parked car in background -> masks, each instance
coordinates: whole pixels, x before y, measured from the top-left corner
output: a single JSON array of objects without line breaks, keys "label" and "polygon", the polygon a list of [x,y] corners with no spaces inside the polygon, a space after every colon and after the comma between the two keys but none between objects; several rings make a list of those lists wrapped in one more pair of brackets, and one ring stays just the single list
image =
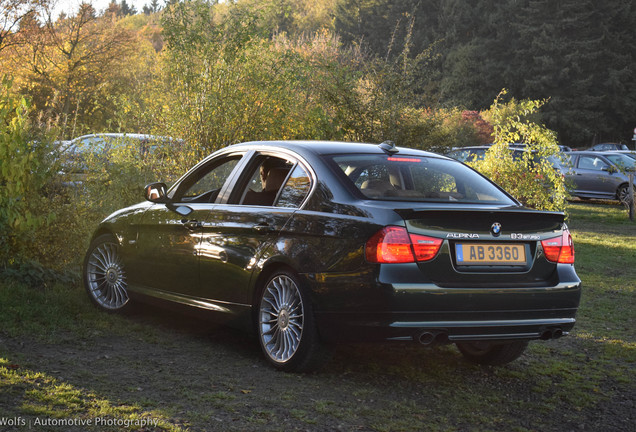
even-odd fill
[{"label": "parked car in background", "polygon": [[625,144],[615,143],[600,143],[602,144],[597,144],[586,150],[587,151],[603,151],[624,150],[629,150],[627,146]]},{"label": "parked car in background", "polygon": [[[471,146],[467,147],[455,148],[445,155],[464,163],[482,160],[485,158],[486,153],[492,146]],[[562,153],[558,155],[553,155],[548,157],[548,160],[554,169],[564,174],[566,169],[563,166],[563,158]],[[512,144],[508,147],[511,150],[513,159],[520,159],[524,153],[528,151],[526,148],[527,144]],[[533,162],[538,162],[539,158],[535,155]]]},{"label": "parked car in background", "polygon": [[521,355],[530,340],[559,338],[573,329],[582,286],[574,268],[574,247],[562,213],[529,210],[492,182],[468,166],[441,155],[384,144],[377,145],[334,142],[253,142],[226,147],[201,161],[170,188],[160,182],[146,186],[146,201],[116,212],[103,221],[93,234],[83,265],[83,282],[93,304],[106,311],[123,311],[144,297],[203,310],[226,324],[254,330],[268,363],[281,370],[308,370],[320,363],[322,343],[341,341],[410,341],[424,345],[455,343],[466,358],[477,363],[495,365],[508,363]]},{"label": "parked car in background", "polygon": [[446,153],[446,156],[465,163],[472,162],[479,160],[483,160],[487,151],[492,146],[486,145],[482,146],[474,146],[454,148],[449,152]]},{"label": "parked car in background", "polygon": [[617,200],[625,202],[628,196],[629,178],[627,173],[635,167],[636,160],[624,154],[604,151],[600,152],[583,151],[567,153],[569,159],[565,176],[572,188],[570,194],[582,198],[591,198]]},{"label": "parked car in background", "polygon": [[116,149],[131,146],[133,154],[142,159],[151,155],[164,145],[182,145],[182,140],[167,137],[143,134],[106,133],[84,135],[69,141],[61,142],[59,149],[62,160],[62,171],[69,177],[68,184],[76,184],[82,182],[85,178],[88,170],[87,159],[93,157],[103,161],[108,161]]},{"label": "parked car in background", "polygon": [[618,150],[616,151],[611,151],[611,153],[614,153],[623,154],[633,159],[636,159],[636,151],[630,150]]},{"label": "parked car in background", "polygon": [[70,141],[67,141],[63,149],[66,152],[71,155],[77,155],[91,153],[98,155],[108,155],[108,153],[118,146],[128,145],[132,145],[139,149],[139,153],[142,157],[151,152],[163,143],[175,141],[179,141],[172,138],[152,135],[142,134],[108,133],[101,133],[99,134],[92,134],[81,136]]}]

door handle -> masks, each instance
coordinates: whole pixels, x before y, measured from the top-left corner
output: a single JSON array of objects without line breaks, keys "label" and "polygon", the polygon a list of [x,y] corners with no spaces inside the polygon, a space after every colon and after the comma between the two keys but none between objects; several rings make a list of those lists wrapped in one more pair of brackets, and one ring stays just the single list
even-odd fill
[{"label": "door handle", "polygon": [[202,222],[195,220],[189,220],[191,221],[185,220],[181,221],[186,229],[191,230],[195,230],[202,227]]},{"label": "door handle", "polygon": [[254,226],[253,225],[253,229],[257,232],[261,233],[265,233],[273,231],[273,227],[266,223],[262,223]]}]

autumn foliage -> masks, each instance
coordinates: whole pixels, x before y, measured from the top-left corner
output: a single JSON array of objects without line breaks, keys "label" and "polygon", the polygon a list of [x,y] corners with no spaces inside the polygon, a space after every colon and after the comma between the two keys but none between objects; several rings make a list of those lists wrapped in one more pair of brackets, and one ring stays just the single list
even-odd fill
[{"label": "autumn foliage", "polygon": [[[3,86],[5,132],[2,143],[3,159],[16,150],[25,157],[2,161],[14,177],[25,163],[32,163],[19,182],[27,189],[4,192],[2,204],[2,227],[28,226],[35,240],[21,250],[6,230],[0,232],[3,264],[32,259],[57,268],[77,263],[93,226],[111,211],[141,199],[144,182],[158,180],[170,182],[205,155],[221,147],[242,141],[274,139],[332,140],[379,142],[390,139],[401,145],[443,153],[453,147],[501,141],[502,122],[509,121],[488,113],[433,106],[428,75],[437,58],[433,49],[413,53],[413,41],[417,28],[413,15],[404,15],[403,36],[392,38],[385,57],[372,54],[361,45],[344,44],[330,22],[329,14],[337,2],[301,2],[307,13],[304,17],[291,10],[282,15],[275,1],[211,2],[200,0],[170,2],[165,9],[136,14],[111,4],[106,11],[98,11],[84,2],[76,13],[53,17],[48,3],[25,0],[1,0],[3,8],[7,1],[27,6],[28,13],[13,17],[19,21],[0,32],[0,75],[12,78]],[[55,165],[64,162],[64,141],[84,134],[108,132],[142,133],[171,138],[152,154],[141,155],[134,142],[123,142],[107,158],[90,155],[83,160],[86,175],[80,189],[57,187],[68,182],[67,173]],[[545,201],[562,207],[562,200],[536,201],[521,194],[517,197],[530,206],[545,208]],[[32,203],[49,202],[46,213],[32,210],[21,197],[28,191]],[[51,161],[33,164],[33,148],[39,156],[60,154]],[[482,169],[498,179],[503,173],[492,164]],[[530,183],[539,184],[549,193],[549,176]],[[312,31],[298,32],[298,25]]]}]

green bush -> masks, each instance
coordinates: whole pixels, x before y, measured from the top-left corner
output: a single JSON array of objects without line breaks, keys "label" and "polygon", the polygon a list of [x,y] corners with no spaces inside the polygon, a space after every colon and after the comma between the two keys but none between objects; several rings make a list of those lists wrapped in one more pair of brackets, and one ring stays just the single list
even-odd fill
[{"label": "green bush", "polygon": [[61,275],[60,270],[75,269],[83,252],[86,235],[90,223],[86,210],[73,200],[73,191],[64,185],[64,177],[61,172],[60,153],[55,142],[55,131],[37,124],[30,120],[31,105],[27,99],[12,92],[12,83],[5,78],[0,89],[0,272],[9,277],[20,279],[31,285],[45,285],[53,279],[54,274]]},{"label": "green bush", "polygon": [[[494,102],[490,110],[490,120],[494,128],[494,144],[486,153],[485,159],[471,163],[475,168],[501,186],[526,206],[542,210],[565,211],[567,202],[568,194],[563,175],[550,163],[550,159],[560,159],[560,151],[555,134],[537,121],[539,110],[547,101],[528,100],[518,101],[513,99],[507,103],[502,103],[501,98],[505,93],[505,89]],[[527,143],[522,157],[515,159],[507,146],[512,143]]]},{"label": "green bush", "polygon": [[37,254],[33,247],[38,231],[51,223],[55,217],[48,204],[47,195],[54,170],[53,148],[49,137],[39,133],[35,133],[28,118],[31,107],[29,101],[23,97],[12,93],[12,83],[4,77],[0,89],[0,268],[4,268],[17,262],[31,258]]}]

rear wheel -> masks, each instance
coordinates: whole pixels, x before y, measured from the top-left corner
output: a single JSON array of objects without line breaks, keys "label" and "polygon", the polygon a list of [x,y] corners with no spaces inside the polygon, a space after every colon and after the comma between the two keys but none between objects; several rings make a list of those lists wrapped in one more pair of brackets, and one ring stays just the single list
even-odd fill
[{"label": "rear wheel", "polygon": [[119,251],[119,245],[112,235],[106,234],[96,238],[90,245],[84,261],[83,272],[83,278],[84,286],[92,302],[101,309],[112,312],[118,312],[126,310],[131,306],[127,291],[126,272]]},{"label": "rear wheel", "polygon": [[261,293],[258,306],[258,334],[261,347],[268,361],[278,369],[286,371],[307,371],[315,369],[324,362],[324,351],[319,339],[314,320],[312,306],[309,298],[296,275],[288,270],[279,270],[269,277]]},{"label": "rear wheel", "polygon": [[502,343],[498,343],[483,341],[477,341],[473,342],[457,342],[456,344],[460,352],[470,361],[477,364],[497,366],[506,364],[515,360],[522,355],[528,345],[528,341],[517,341]]}]

